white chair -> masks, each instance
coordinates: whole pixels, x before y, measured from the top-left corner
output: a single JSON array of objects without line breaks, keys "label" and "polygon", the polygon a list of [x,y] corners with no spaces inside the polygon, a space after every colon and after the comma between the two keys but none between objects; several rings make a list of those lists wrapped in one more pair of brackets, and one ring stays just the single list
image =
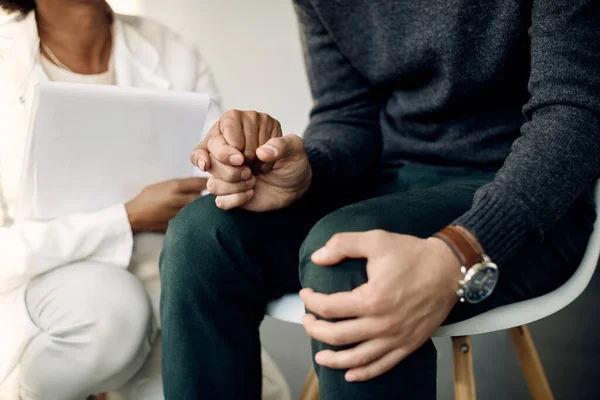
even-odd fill
[{"label": "white chair", "polygon": [[[598,263],[600,252],[600,183],[596,183],[595,190],[596,209],[598,216],[583,259],[575,274],[563,285],[551,293],[529,300],[497,308],[467,320],[441,327],[434,332],[434,337],[451,337],[453,345],[455,394],[456,400],[471,400],[476,398],[471,346],[469,335],[505,330],[509,330],[532,396],[533,400],[545,400],[554,399],[537,352],[526,324],[539,320],[557,312],[571,303],[582,293],[589,283]],[[289,294],[270,303],[267,308],[267,315],[277,319],[299,324],[304,313],[304,305],[297,294]],[[318,400],[318,382],[313,369],[311,369],[302,393],[300,400]]]}]

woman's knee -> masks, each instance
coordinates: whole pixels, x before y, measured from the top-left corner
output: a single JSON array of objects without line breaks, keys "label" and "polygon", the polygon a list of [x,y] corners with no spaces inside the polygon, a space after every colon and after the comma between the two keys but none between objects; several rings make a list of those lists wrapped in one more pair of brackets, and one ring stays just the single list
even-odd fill
[{"label": "woman's knee", "polygon": [[86,262],[82,262],[60,268],[33,281],[27,290],[27,306],[33,321],[52,341],[77,347],[83,338],[87,361],[91,368],[104,367],[100,370],[119,370],[129,364],[141,347],[152,324],[151,304],[141,282],[125,270],[112,266]]},{"label": "woman's knee", "polygon": [[122,274],[115,274],[110,285],[106,282],[105,290],[95,292],[95,296],[107,296],[112,298],[103,300],[97,300],[94,336],[97,338],[95,347],[97,366],[106,371],[122,371],[131,369],[133,365],[141,366],[141,362],[149,352],[151,344],[154,339],[156,322],[153,316],[151,302],[141,282],[132,275],[121,270]]},{"label": "woman's knee", "polygon": [[[136,278],[125,270],[112,266],[86,262],[81,262],[57,269],[32,281],[27,290],[26,303],[33,322],[38,326],[45,340],[36,340],[37,345],[26,349],[22,361],[23,379],[33,387],[43,387],[45,376],[64,379],[69,377],[52,377],[52,362],[58,363],[56,373],[67,372],[75,378],[88,379],[90,385],[99,382],[119,380],[123,373],[132,375],[143,360],[153,325],[151,305],[142,285]],[[32,367],[45,359],[47,371],[36,375],[37,368]],[[61,368],[65,361],[70,359],[71,369]],[[130,378],[125,375],[121,380]]]}]

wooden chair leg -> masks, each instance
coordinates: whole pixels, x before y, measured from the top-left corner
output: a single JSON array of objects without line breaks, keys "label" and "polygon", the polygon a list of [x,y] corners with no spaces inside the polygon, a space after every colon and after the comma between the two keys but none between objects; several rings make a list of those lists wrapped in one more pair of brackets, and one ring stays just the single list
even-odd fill
[{"label": "wooden chair leg", "polygon": [[319,400],[319,392],[318,379],[316,375],[315,371],[313,367],[311,367],[301,394],[299,400]]},{"label": "wooden chair leg", "polygon": [[453,349],[454,374],[455,400],[475,400],[476,398],[475,382],[473,364],[472,350],[470,338],[468,336],[452,337]]},{"label": "wooden chair leg", "polygon": [[512,328],[509,331],[531,394],[534,400],[553,400],[554,398],[538,354],[527,326],[523,325],[518,327]]}]

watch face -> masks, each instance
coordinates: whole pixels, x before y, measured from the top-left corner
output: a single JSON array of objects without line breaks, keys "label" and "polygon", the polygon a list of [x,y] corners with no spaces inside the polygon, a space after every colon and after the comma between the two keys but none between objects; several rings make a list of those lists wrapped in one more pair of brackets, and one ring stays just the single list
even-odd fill
[{"label": "watch face", "polygon": [[477,264],[470,269],[468,274],[469,278],[466,283],[465,300],[471,303],[478,303],[490,296],[496,286],[498,279],[498,269],[496,265],[491,263],[484,263],[482,264]]}]

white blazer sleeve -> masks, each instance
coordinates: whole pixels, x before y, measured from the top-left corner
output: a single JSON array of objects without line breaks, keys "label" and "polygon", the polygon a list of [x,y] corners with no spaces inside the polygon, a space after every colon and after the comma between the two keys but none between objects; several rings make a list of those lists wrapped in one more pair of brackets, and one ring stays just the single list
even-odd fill
[{"label": "white blazer sleeve", "polygon": [[133,243],[132,233],[124,205],[120,204],[97,212],[74,214],[62,217],[46,222],[18,222],[7,228],[0,228],[0,292],[11,290],[26,282],[33,277],[63,265],[83,259],[89,259],[121,267],[128,267],[131,258]]},{"label": "white blazer sleeve", "polygon": [[211,100],[211,102],[208,114],[206,119],[204,132],[208,131],[216,121],[220,118],[223,113],[222,97],[216,85],[208,63],[205,61],[200,53],[196,50],[197,60],[198,60],[196,85],[194,90],[197,92],[209,93]]}]

